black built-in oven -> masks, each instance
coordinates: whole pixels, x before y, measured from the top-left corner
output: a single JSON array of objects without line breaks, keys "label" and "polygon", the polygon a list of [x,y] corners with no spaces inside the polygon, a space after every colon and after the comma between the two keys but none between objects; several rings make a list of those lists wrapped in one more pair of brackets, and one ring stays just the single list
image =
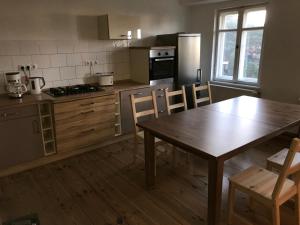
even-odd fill
[{"label": "black built-in oven", "polygon": [[157,80],[169,78],[173,78],[174,77],[175,69],[175,49],[171,48],[167,48],[165,49],[151,49],[149,59],[150,57],[149,64],[149,77],[150,81],[153,80]]}]

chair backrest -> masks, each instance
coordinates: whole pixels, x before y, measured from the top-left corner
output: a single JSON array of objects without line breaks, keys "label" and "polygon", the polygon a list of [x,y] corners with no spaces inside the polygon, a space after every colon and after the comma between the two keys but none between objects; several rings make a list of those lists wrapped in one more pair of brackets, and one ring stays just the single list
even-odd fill
[{"label": "chair backrest", "polygon": [[275,200],[277,199],[280,194],[285,182],[286,178],[292,174],[292,173],[296,173],[299,172],[300,169],[296,170],[292,168],[299,167],[299,163],[297,164],[292,166],[293,161],[296,153],[299,152],[300,152],[300,139],[298,138],[294,138],[292,142],[289,150],[283,165],[283,169],[281,171],[279,176],[272,194],[272,199]]},{"label": "chair backrest", "polygon": [[[197,86],[194,84],[192,85],[193,99],[194,103],[194,107],[197,108],[199,103],[205,102],[209,102],[210,105],[212,102],[212,98],[211,93],[210,84],[211,83],[207,82],[207,85],[203,85]],[[203,97],[197,98],[197,92],[200,92],[205,90],[207,90],[208,94],[208,97]]]},{"label": "chair backrest", "polygon": [[[139,132],[139,127],[135,125],[139,122],[138,121],[139,118],[147,116],[152,115],[156,118],[158,118],[158,114],[156,98],[155,91],[152,91],[151,95],[149,96],[141,97],[137,97],[133,94],[130,95],[133,115],[135,126],[136,133]],[[147,102],[148,102],[151,101],[152,103],[152,107],[149,109],[137,112],[137,108],[136,105],[139,104]]]},{"label": "chair backrest", "polygon": [[[187,106],[186,95],[185,88],[183,85],[181,90],[173,91],[169,91],[167,87],[165,90],[165,94],[167,109],[168,115],[171,115],[172,110],[179,108],[184,108],[185,112],[187,110]],[[173,104],[170,103],[170,98],[177,96],[182,96],[182,102],[177,103]]]}]

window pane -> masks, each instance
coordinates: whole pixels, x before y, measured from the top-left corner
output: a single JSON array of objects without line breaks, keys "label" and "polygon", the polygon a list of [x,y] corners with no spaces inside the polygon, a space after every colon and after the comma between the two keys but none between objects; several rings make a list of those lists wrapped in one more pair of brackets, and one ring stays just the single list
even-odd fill
[{"label": "window pane", "polygon": [[260,63],[261,52],[262,46],[263,30],[256,30],[252,31],[244,31],[242,34],[241,49],[240,54],[239,75],[239,80],[247,82],[255,82],[255,84],[258,80],[258,76]]},{"label": "window pane", "polygon": [[261,27],[263,27],[265,23],[266,15],[266,9],[253,9],[249,10],[246,10],[244,14],[244,19],[243,28]]},{"label": "window pane", "polygon": [[217,69],[216,73],[217,77],[223,79],[232,80],[234,71],[235,54],[236,42],[236,32],[220,32],[219,35],[218,47],[217,60]]},{"label": "window pane", "polygon": [[238,21],[238,12],[225,12],[220,14],[220,24],[219,29],[225,30],[226,29],[237,29]]}]

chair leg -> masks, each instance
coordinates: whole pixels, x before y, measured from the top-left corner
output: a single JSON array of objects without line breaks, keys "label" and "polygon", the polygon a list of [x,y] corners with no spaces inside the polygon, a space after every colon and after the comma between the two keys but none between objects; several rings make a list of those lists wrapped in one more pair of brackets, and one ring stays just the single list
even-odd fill
[{"label": "chair leg", "polygon": [[235,189],[230,181],[229,181],[228,202],[228,212],[227,223],[228,225],[232,225],[233,223],[234,208],[235,196]]},{"label": "chair leg", "polygon": [[280,225],[280,206],[276,203],[274,203],[272,210],[272,224],[275,225]]}]

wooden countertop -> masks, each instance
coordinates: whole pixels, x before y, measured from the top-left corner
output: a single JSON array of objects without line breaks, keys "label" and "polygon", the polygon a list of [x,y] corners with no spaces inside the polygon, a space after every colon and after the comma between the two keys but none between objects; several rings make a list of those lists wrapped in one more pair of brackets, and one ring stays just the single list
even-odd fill
[{"label": "wooden countertop", "polygon": [[43,93],[40,95],[34,95],[26,94],[20,99],[15,99],[11,98],[6,94],[1,94],[0,97],[0,109],[2,109],[14,107],[20,107],[28,105],[38,104],[40,102],[50,101],[54,103],[59,103],[72,101],[89,98],[96,97],[113,94],[122,91],[143,88],[148,87],[151,85],[137,83],[131,80],[125,80],[123,81],[114,82],[116,83],[113,86],[109,87],[104,87],[102,91],[90,93],[74,95],[69,96],[57,97],[56,98],[49,95],[45,93]]}]

